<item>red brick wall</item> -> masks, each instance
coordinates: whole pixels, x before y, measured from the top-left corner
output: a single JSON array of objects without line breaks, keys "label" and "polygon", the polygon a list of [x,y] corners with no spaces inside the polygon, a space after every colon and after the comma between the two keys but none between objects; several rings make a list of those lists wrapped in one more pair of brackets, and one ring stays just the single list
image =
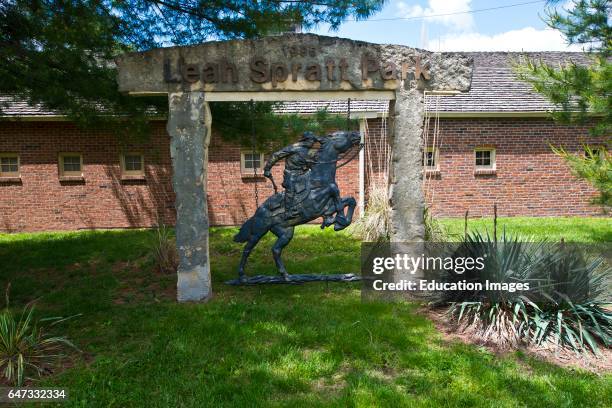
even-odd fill
[{"label": "red brick wall", "polygon": [[[589,216],[602,214],[600,208],[588,203],[597,193],[588,183],[572,176],[566,163],[551,151],[549,145],[564,146],[567,151],[583,153],[583,143],[602,144],[603,140],[590,136],[586,127],[557,125],[548,119],[528,118],[505,119],[440,119],[440,131],[441,141],[439,163],[440,175],[430,178],[427,190],[428,201],[435,215],[454,217],[463,216],[468,208],[470,216],[492,216],[494,202],[497,203],[499,216]],[[474,175],[474,147],[488,146],[496,148],[496,175]]]},{"label": "red brick wall", "polygon": [[[15,122],[1,121],[0,126],[0,152],[19,153],[21,162],[21,183],[0,183],[0,231],[67,230],[89,228],[148,227],[155,224],[160,215],[167,224],[174,223],[174,196],[171,185],[171,166],[169,154],[169,142],[164,122],[154,122],[150,141],[124,146],[125,151],[140,151],[145,155],[146,181],[121,181],[119,163],[120,145],[113,135],[104,131],[84,131],[67,122]],[[493,203],[498,203],[499,216],[517,216],[601,215],[601,210],[588,202],[596,193],[587,183],[572,176],[566,164],[550,151],[549,144],[562,145],[570,151],[581,152],[583,143],[602,143],[588,135],[587,128],[554,125],[549,119],[441,119],[440,175],[428,179],[428,200],[435,215],[442,216],[462,216],[467,208],[472,216],[491,216]],[[213,131],[209,154],[208,200],[211,225],[234,225],[242,223],[255,210],[255,184],[259,191],[260,203],[273,192],[268,180],[242,177],[240,171],[240,147],[225,142]],[[59,182],[57,161],[59,152],[77,152],[83,154],[84,182]],[[482,176],[474,175],[473,149],[480,146],[496,147],[497,170],[495,175]],[[337,179],[343,196],[358,197],[358,161],[354,160],[338,171]],[[383,137],[385,124],[382,119],[369,120],[369,133],[372,140]],[[379,154],[374,150],[370,156],[373,161],[372,174],[380,173],[377,163]],[[282,180],[282,165],[276,167],[274,173],[278,185]]]},{"label": "red brick wall", "polygon": [[[146,181],[121,181],[119,158],[121,149],[117,139],[111,133],[103,131],[84,131],[68,122],[15,122],[1,121],[0,126],[0,152],[19,153],[21,164],[21,183],[0,183],[0,231],[70,230],[88,228],[141,227],[155,225],[159,213],[167,223],[174,223],[174,195],[172,191],[168,139],[163,121],[153,123],[153,131],[149,143],[138,143],[126,146],[126,151],[141,151],[145,159]],[[84,181],[80,182],[60,182],[58,175],[58,156],[60,152],[82,153]]]},{"label": "red brick wall", "polygon": [[[156,122],[152,124],[153,131],[149,141],[125,146],[125,150],[142,152],[145,157],[146,181],[121,181],[119,159],[121,148],[117,138],[109,132],[102,131],[82,130],[68,122],[0,121],[0,151],[20,154],[21,183],[0,182],[0,231],[68,230],[94,228],[148,227],[156,224],[159,216],[166,224],[173,224],[175,219],[174,198],[171,182],[171,163],[169,153],[169,140],[165,128],[165,122]],[[213,131],[209,152],[208,198],[211,225],[235,225],[241,223],[255,211],[255,184],[259,190],[260,204],[273,192],[272,185],[265,179],[240,176],[240,147],[225,142]],[[84,182],[60,182],[58,175],[58,156],[60,152],[82,153]],[[338,171],[337,178],[342,195],[358,197],[358,161],[355,160]],[[274,175],[278,185],[282,182],[282,164],[274,168]]]}]

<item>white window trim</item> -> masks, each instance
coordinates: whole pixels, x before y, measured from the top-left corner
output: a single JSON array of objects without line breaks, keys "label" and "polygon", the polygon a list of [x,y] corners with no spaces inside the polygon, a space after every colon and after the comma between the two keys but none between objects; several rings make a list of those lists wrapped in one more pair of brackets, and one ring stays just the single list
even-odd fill
[{"label": "white window trim", "polygon": [[[436,147],[428,147],[423,150],[423,168],[427,171],[439,171],[439,149]],[[432,152],[434,153],[433,158],[434,156],[434,166],[428,166],[427,164],[426,153],[430,153],[428,152]]]},{"label": "white window trim", "polygon": [[[492,147],[480,147],[474,149],[473,162],[475,171],[496,171],[496,149]],[[491,151],[491,165],[476,165],[476,152],[480,151]]]},{"label": "white window trim", "polygon": [[[245,155],[254,153],[252,150],[242,150],[240,156],[240,168],[242,176],[255,176],[255,172],[254,169],[245,167]],[[264,159],[264,153],[256,151],[255,150],[255,154],[259,154],[260,158],[260,167],[257,168],[257,176],[263,176],[263,169],[265,164]]]},{"label": "white window trim", "polygon": [[[81,153],[69,152],[62,152],[58,154],[58,161],[59,173],[60,177],[72,178],[73,177],[78,177],[83,178],[83,168],[84,170],[83,161],[83,156]],[[67,156],[79,156],[80,160],[80,171],[64,171],[64,158]]]},{"label": "white window trim", "polygon": [[[120,159],[121,173],[122,177],[129,178],[143,178],[145,175],[145,164],[144,155],[139,152],[126,152],[121,154],[120,155]],[[141,160],[141,170],[127,170],[126,167],[125,157],[128,156],[140,156]]]},{"label": "white window trim", "polygon": [[0,166],[0,178],[20,178],[21,166],[20,158],[19,154],[13,153],[0,153],[0,158],[17,158],[17,172],[8,172],[4,173],[2,172],[2,168]]}]

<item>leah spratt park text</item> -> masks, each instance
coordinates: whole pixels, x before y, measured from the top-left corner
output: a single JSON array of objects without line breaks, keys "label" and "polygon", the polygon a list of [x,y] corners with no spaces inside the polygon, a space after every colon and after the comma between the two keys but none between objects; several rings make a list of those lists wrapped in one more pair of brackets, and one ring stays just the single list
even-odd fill
[{"label": "leah spratt park text", "polygon": [[[243,67],[227,60],[207,62],[202,64],[185,63],[183,58],[179,57],[173,65],[170,59],[164,59],[164,82],[169,83],[194,83],[200,81],[211,84],[220,83],[239,83],[239,75],[248,74],[249,79],[253,82],[259,84],[270,82],[274,88],[278,83],[287,81],[290,77],[292,82],[296,82],[301,78],[307,81],[320,81],[325,73],[327,80],[333,82],[349,80],[348,73],[349,64],[345,58],[334,59],[328,58],[324,65],[314,62],[310,63],[292,62],[287,63],[280,61],[269,63],[264,57],[256,56],[250,60],[248,68],[242,73]],[[429,80],[430,74],[427,66],[423,66],[419,57],[415,57],[413,61],[402,62],[399,67],[392,61],[381,62],[368,54],[364,54],[360,60],[361,80],[365,81],[372,75],[379,75],[382,80],[402,80],[411,78]]]}]

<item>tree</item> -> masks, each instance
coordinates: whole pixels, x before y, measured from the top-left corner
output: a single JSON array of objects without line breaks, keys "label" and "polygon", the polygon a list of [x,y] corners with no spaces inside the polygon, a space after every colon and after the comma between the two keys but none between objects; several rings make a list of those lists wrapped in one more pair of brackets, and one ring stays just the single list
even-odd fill
[{"label": "tree", "polygon": [[[348,18],[363,19],[380,10],[385,0],[123,0],[4,0],[0,4],[0,93],[17,95],[32,104],[40,104],[64,114],[81,125],[109,126],[119,135],[145,134],[147,130],[147,114],[153,110],[164,113],[168,101],[157,98],[133,98],[118,93],[113,58],[126,51],[140,51],[161,46],[193,44],[213,39],[251,38],[270,33],[285,31],[297,24],[307,28],[325,22],[336,28]],[[256,113],[270,115],[272,104],[259,104]],[[222,115],[223,105],[214,108]]]},{"label": "tree", "polygon": [[307,130],[320,135],[336,130],[344,129],[359,130],[358,121],[354,119],[348,120],[345,116],[329,113],[326,109],[322,109],[311,115],[285,114],[279,115],[274,112],[274,103],[264,102],[260,103],[211,103],[211,111],[215,128],[226,139],[250,147],[254,145],[264,152],[270,152],[295,141],[297,137]]},{"label": "tree", "polygon": [[[563,66],[555,67],[542,62],[529,60],[526,64],[518,67],[519,77],[532,85],[535,90],[543,95],[559,108],[552,113],[553,118],[560,123],[573,124],[590,124],[592,134],[605,137],[606,144],[610,145],[612,130],[612,67],[610,60],[612,53],[612,28],[609,23],[612,16],[612,3],[608,0],[574,0],[572,9],[562,11],[552,8],[547,12],[546,22],[549,26],[560,31],[565,37],[568,44],[580,44],[590,53],[590,65],[586,66],[569,61]],[[612,156],[603,151],[593,154],[587,146],[585,155],[574,155],[559,147],[552,150],[565,159],[577,176],[589,181],[600,193],[596,203],[606,206],[612,206]],[[550,0],[551,5],[559,0]]]}]

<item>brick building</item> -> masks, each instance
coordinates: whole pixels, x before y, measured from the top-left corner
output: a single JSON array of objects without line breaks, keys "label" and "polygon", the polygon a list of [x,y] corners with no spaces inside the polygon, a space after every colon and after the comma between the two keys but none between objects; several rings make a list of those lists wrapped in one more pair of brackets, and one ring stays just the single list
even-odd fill
[{"label": "brick building", "polygon": [[[470,53],[475,60],[472,87],[468,93],[452,96],[426,95],[426,133],[424,144],[424,188],[431,211],[438,216],[462,216],[468,208],[471,216],[490,215],[493,203],[497,203],[500,216],[595,216],[603,214],[601,208],[588,204],[597,193],[589,184],[572,176],[565,162],[551,152],[549,145],[562,145],[569,151],[581,154],[586,143],[605,155],[604,139],[590,137],[587,126],[562,126],[552,122],[545,113],[553,107],[514,77],[510,62],[520,56],[512,53]],[[0,125],[0,231],[68,230],[87,228],[145,227],[155,225],[160,220],[171,225],[174,220],[174,195],[172,190],[169,140],[163,120],[153,121],[150,141],[122,146],[112,133],[101,130],[82,130],[62,117],[40,106],[31,106],[13,97],[3,97]],[[210,220],[213,225],[237,225],[254,211],[256,190],[260,198],[273,193],[270,183],[252,173],[252,166],[261,165],[265,157],[224,141],[215,131],[213,117],[213,133],[209,150],[208,194]],[[352,101],[351,115],[359,118],[368,145],[363,154],[339,170],[337,177],[342,194],[357,197],[362,205],[367,199],[367,190],[385,174],[388,103],[381,101]],[[282,104],[278,113],[296,112],[309,115],[322,107],[333,113],[346,113],[347,101],[331,102],[294,102]],[[578,53],[542,53],[530,56],[553,62],[571,59],[586,64],[585,55]],[[282,168],[276,168],[275,179],[282,179]]]}]

